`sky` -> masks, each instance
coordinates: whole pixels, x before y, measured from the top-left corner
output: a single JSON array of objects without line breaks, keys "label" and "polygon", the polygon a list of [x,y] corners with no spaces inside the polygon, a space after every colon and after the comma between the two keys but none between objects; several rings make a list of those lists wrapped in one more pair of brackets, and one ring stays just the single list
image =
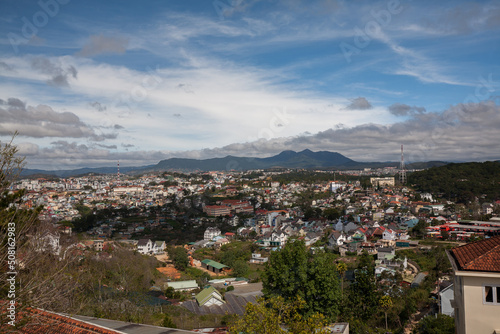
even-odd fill
[{"label": "sky", "polygon": [[485,161],[500,158],[500,1],[457,1],[227,0],[110,0],[106,1],[86,0],[1,0],[0,5],[0,140],[3,145],[13,140],[21,156],[26,157],[26,167],[51,170],[109,166],[145,166],[173,157],[202,159],[227,156],[268,157],[287,149],[338,152],[356,161],[399,161],[402,144],[406,163],[421,161]]}]

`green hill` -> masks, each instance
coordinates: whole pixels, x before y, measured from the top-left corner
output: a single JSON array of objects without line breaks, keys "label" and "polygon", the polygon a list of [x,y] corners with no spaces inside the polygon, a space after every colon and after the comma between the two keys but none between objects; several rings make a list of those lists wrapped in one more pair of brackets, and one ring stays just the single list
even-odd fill
[{"label": "green hill", "polygon": [[452,163],[439,167],[435,167],[422,171],[412,173],[408,175],[409,184],[413,185],[415,189],[424,192],[428,192],[439,195],[446,199],[460,203],[465,203],[475,200],[476,196],[481,201],[492,201],[500,199],[500,162],[496,161],[487,161],[489,162]]}]

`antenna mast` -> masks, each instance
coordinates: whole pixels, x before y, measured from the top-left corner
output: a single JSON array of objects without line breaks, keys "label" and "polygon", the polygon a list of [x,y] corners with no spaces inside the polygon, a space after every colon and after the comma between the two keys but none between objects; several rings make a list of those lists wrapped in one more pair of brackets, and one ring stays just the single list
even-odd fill
[{"label": "antenna mast", "polygon": [[120,173],[119,166],[119,162],[118,160],[117,167],[117,182],[119,186],[120,183]]},{"label": "antenna mast", "polygon": [[406,171],[405,167],[404,158],[403,145],[401,145],[401,158],[399,175],[400,177],[400,182],[401,184],[405,184],[406,182]]}]

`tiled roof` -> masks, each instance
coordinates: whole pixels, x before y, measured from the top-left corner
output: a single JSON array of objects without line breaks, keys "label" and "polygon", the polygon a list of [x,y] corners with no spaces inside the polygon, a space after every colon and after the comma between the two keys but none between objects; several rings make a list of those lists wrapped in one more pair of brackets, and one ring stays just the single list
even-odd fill
[{"label": "tiled roof", "polygon": [[500,272],[500,236],[496,236],[491,238],[472,243],[455,248],[450,251],[456,262],[459,270],[495,272]]},{"label": "tiled roof", "polygon": [[[116,331],[107,329],[85,322],[42,310],[28,308],[26,311],[21,311],[16,320],[16,323],[20,323],[19,319],[27,320],[27,323],[16,331],[16,333],[29,334],[41,333],[48,334],[116,334],[121,333]],[[0,327],[0,332],[11,330],[11,326],[7,324],[2,324]]]}]

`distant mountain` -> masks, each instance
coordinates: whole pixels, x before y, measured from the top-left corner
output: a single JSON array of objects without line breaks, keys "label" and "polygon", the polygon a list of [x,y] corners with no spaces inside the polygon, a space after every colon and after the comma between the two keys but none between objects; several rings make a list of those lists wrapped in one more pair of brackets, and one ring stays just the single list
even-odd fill
[{"label": "distant mountain", "polygon": [[[44,177],[46,176],[67,178],[66,177],[85,175],[90,174],[117,174],[117,166],[114,167],[105,167],[87,168],[83,168],[71,170],[55,170],[51,171],[36,169],[23,169],[20,176],[25,177],[33,176],[34,177]],[[152,166],[143,166],[141,167],[120,167],[120,172],[125,174],[134,171],[143,170]]]},{"label": "distant mountain", "polygon": [[276,168],[322,168],[345,167],[358,163],[338,153],[325,151],[313,152],[307,149],[300,152],[290,151],[284,151],[277,155],[266,158],[255,158],[228,156],[223,158],[215,158],[202,160],[174,158],[160,161],[157,165],[150,168],[151,170],[160,171],[180,170],[189,171],[239,170],[263,169]]},{"label": "distant mountain", "polygon": [[[124,174],[128,173],[132,173],[136,174],[150,172],[175,171],[185,172],[202,171],[215,171],[246,170],[280,168],[295,168],[312,169],[316,168],[325,169],[358,169],[369,168],[398,167],[400,162],[357,162],[342,155],[336,152],[321,151],[315,152],[308,149],[298,152],[287,150],[282,152],[274,156],[263,158],[259,158],[228,156],[222,158],[200,159],[194,159],[174,158],[163,160],[154,165],[138,167],[121,167],[120,172]],[[77,176],[89,174],[112,174],[117,173],[117,167],[103,167],[99,168],[82,168],[74,170],[66,170],[48,171],[36,169],[26,169],[22,171],[21,177],[46,177],[50,176],[61,177]],[[430,162],[420,162],[407,165],[407,169],[424,169],[437,166],[443,166],[448,162],[432,161]]]}]

